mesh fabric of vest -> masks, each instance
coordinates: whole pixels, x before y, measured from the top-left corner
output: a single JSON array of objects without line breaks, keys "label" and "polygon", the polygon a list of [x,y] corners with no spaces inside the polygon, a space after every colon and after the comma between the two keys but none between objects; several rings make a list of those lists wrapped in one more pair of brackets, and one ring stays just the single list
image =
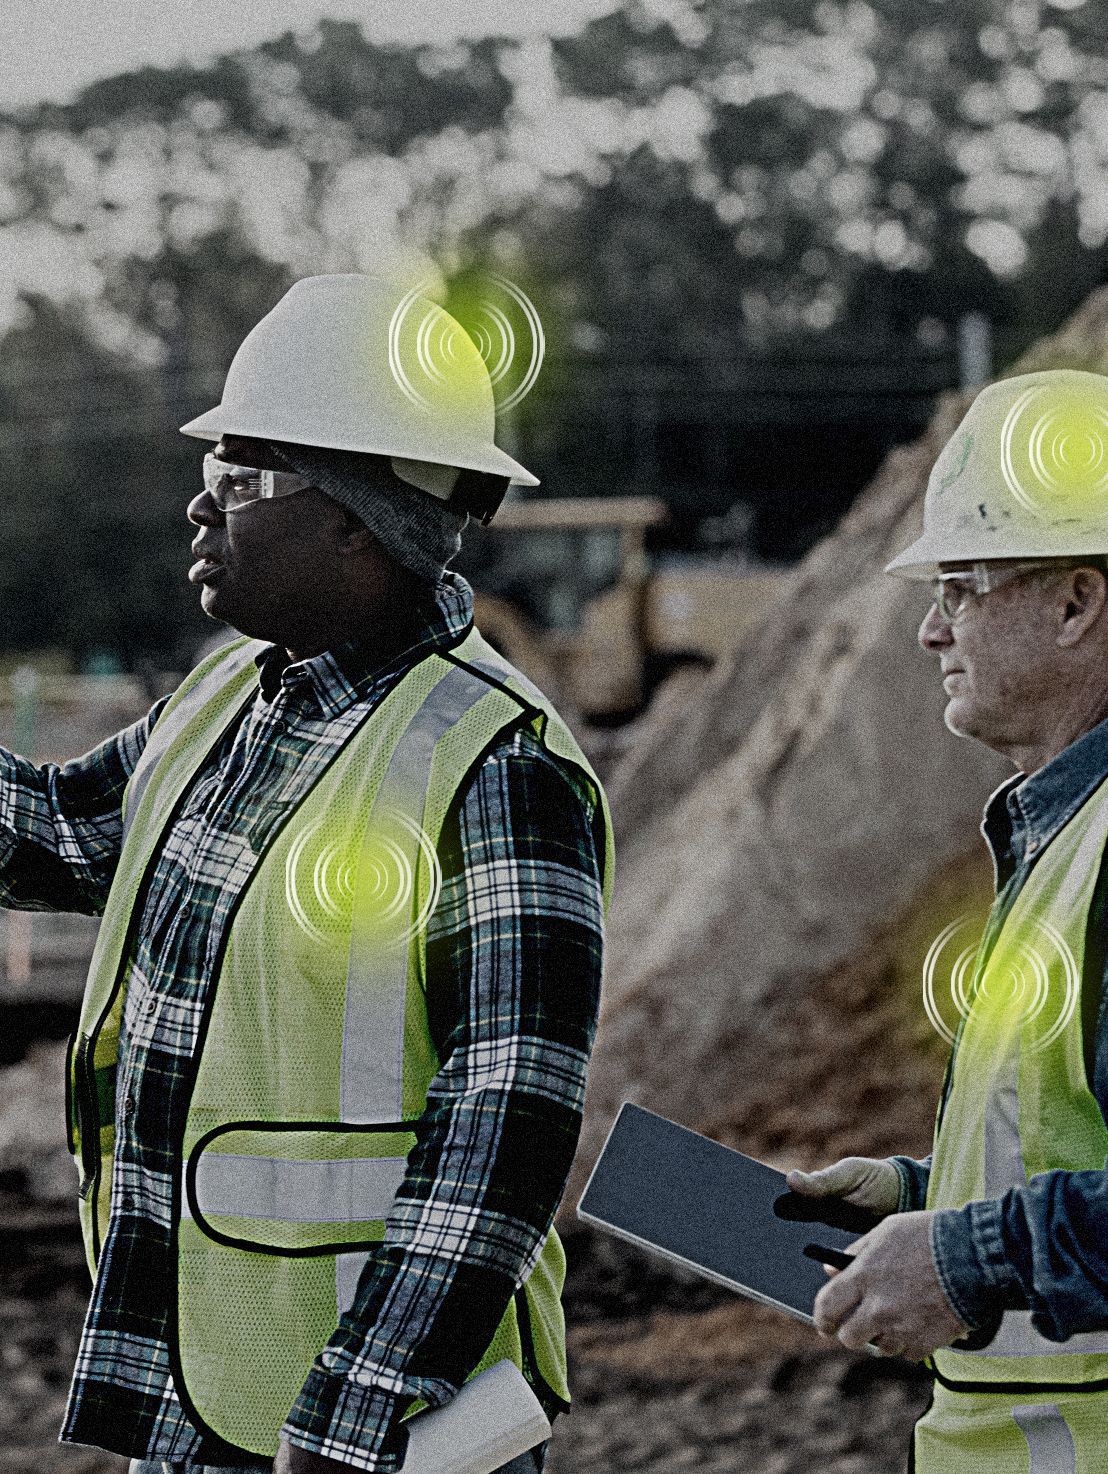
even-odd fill
[{"label": "mesh fabric of vest", "polygon": [[[387,1122],[376,1112],[353,1114],[342,1097],[341,1068],[351,904],[373,867],[364,863],[368,817],[406,722],[455,667],[433,656],[411,672],[335,759],[306,798],[255,836],[262,856],[240,900],[214,991],[183,1147],[192,1177],[181,1185],[178,1229],[179,1296],[175,1378],[191,1418],[239,1446],[264,1455],[275,1451],[278,1431],[313,1359],[329,1337],[363,1263],[383,1234],[383,1218],[305,1222],[290,1208],[275,1216],[203,1211],[194,1189],[214,1156],[233,1195],[235,1172],[248,1176],[253,1159],[291,1161],[298,1169],[316,1162],[404,1156],[414,1138],[396,1126],[419,1115],[438,1063],[425,1016],[423,931],[409,925],[435,897],[436,877],[427,853],[417,852],[399,937],[381,936],[382,956],[400,946],[404,995],[402,1088]],[[603,794],[572,738],[550,707],[474,634],[456,654],[478,658],[518,695],[490,686],[435,742],[420,823],[431,853],[457,785],[501,731],[522,719],[532,720],[554,752],[577,764]],[[140,808],[146,845],[156,842],[162,819],[249,687],[249,673],[240,670],[154,773]],[[525,1288],[538,1371],[557,1395],[567,1398],[561,1294],[565,1257],[552,1231]],[[107,940],[90,986],[82,1032],[94,1031],[114,985],[125,917],[106,915]],[[507,1356],[521,1366],[523,1350],[513,1301],[475,1372]],[[611,880],[611,834],[606,812],[606,902]],[[106,1063],[110,1065],[110,1030],[101,1030]],[[142,868],[140,848],[125,874]]]}]

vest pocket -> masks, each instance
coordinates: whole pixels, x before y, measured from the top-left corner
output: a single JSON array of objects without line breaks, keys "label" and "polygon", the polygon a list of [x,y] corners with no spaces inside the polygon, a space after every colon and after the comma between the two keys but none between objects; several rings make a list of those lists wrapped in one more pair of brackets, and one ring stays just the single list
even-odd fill
[{"label": "vest pocket", "polygon": [[407,1157],[416,1139],[409,1123],[376,1123],[364,1126],[338,1123],[241,1121],[218,1126],[199,1139],[189,1152],[185,1169],[182,1216],[191,1218],[204,1235],[227,1246],[284,1256],[321,1255],[370,1248],[382,1240],[385,1222],[407,1167]]}]

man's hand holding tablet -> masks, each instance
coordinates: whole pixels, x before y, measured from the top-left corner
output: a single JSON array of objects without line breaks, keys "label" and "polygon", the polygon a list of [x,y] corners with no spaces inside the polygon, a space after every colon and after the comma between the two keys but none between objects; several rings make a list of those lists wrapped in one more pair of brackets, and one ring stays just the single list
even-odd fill
[{"label": "man's hand holding tablet", "polygon": [[838,1198],[880,1216],[882,1221],[856,1241],[848,1251],[849,1268],[826,1267],[831,1280],[817,1295],[813,1309],[814,1324],[822,1337],[835,1338],[853,1350],[872,1344],[884,1353],[919,1362],[939,1346],[947,1346],[970,1334],[947,1300],[933,1262],[930,1241],[931,1211],[897,1213],[901,1179],[893,1163],[883,1160],[851,1156],[817,1172],[790,1171],[785,1178],[791,1191],[809,1196]]}]

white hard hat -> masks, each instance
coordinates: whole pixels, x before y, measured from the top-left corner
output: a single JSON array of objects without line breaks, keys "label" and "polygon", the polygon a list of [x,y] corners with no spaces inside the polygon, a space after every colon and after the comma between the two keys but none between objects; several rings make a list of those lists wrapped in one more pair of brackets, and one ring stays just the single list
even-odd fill
[{"label": "white hard hat", "polygon": [[364,274],[307,277],[296,283],[246,337],[229,367],[221,404],[180,427],[183,434],[216,441],[224,434],[387,456],[411,467],[417,463],[468,469],[533,487],[539,480],[494,444],[495,405],[490,375],[475,343],[456,320],[430,300]]},{"label": "white hard hat", "polygon": [[1050,370],[1004,379],[983,388],[933,466],[925,497],[922,536],[889,563],[885,571],[910,579],[932,579],[943,563],[1014,559],[1042,559],[1108,555],[1108,377],[1078,370]]}]

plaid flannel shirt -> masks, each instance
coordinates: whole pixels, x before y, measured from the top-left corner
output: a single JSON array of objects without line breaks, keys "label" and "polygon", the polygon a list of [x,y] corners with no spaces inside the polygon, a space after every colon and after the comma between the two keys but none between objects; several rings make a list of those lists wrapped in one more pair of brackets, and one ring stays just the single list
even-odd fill
[{"label": "plaid flannel shirt", "polygon": [[[602,950],[601,845],[596,794],[580,773],[550,756],[526,729],[503,736],[458,797],[439,840],[444,885],[426,937],[430,1025],[441,1063],[381,1247],[289,1415],[283,1436],[317,1453],[368,1471],[398,1469],[404,1440],[398,1415],[414,1396],[437,1406],[452,1396],[481,1356],[510,1299],[534,1265],[561,1196],[579,1133],[587,1061],[598,1013]],[[170,1372],[166,1336],[176,1268],[170,1260],[170,1184],[184,1123],[199,1019],[229,907],[250,872],[259,825],[309,787],[320,768],[418,660],[463,638],[472,620],[471,590],[459,576],[446,575],[418,641],[384,669],[374,667],[356,641],[281,669],[285,653],[273,648],[262,657],[259,697],[204,761],[152,867],[130,955],[116,1094],[117,1138],[112,1207],[61,1437],[133,1456],[233,1466],[252,1462],[240,1451],[196,1430],[185,1417]],[[122,791],[164,702],[145,719],[74,763],[38,767],[0,750],[0,902],[11,907],[102,912],[118,856]],[[553,1412],[557,1400],[540,1383],[535,1389]]]}]

